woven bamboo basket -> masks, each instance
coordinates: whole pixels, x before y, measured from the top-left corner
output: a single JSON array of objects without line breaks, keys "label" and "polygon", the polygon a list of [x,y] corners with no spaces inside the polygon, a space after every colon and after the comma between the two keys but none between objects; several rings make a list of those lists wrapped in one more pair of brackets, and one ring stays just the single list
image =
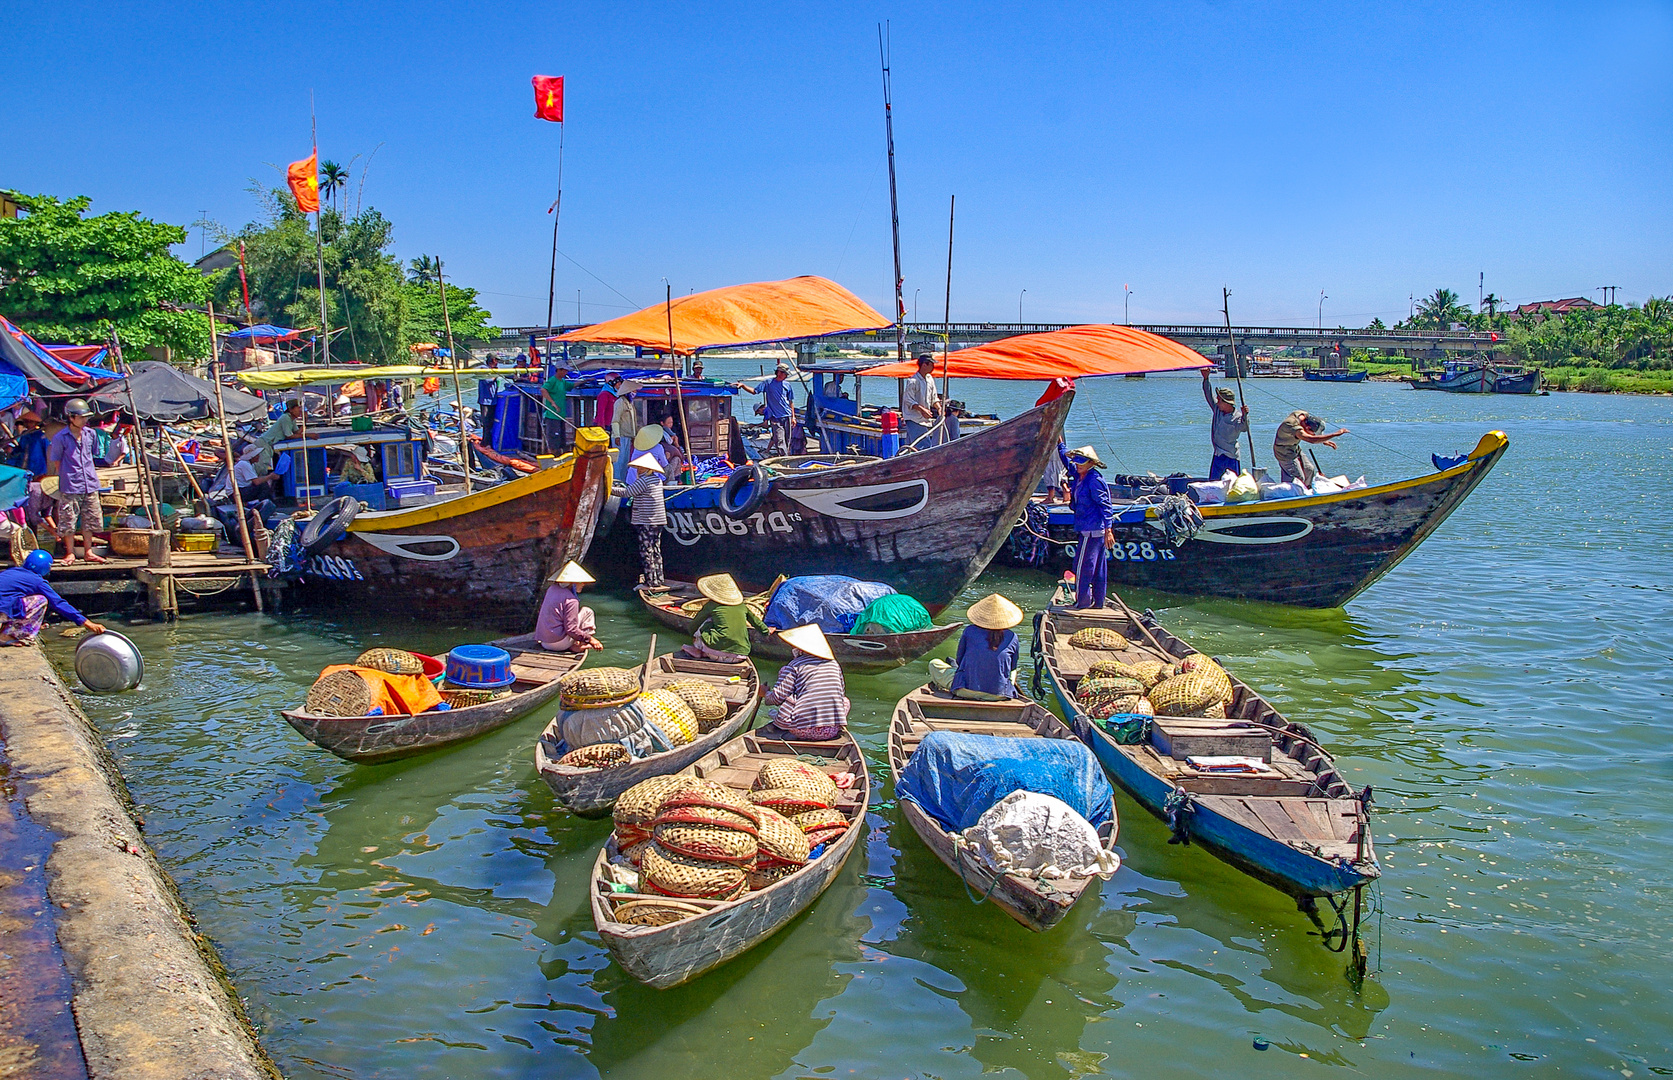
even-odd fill
[{"label": "woven bamboo basket", "polygon": [[1111,658],[1103,658],[1093,661],[1088,667],[1085,679],[1099,678],[1138,678],[1134,666],[1126,662]]},{"label": "woven bamboo basket", "polygon": [[792,758],[777,758],[766,763],[761,767],[752,786],[756,790],[790,787],[803,788],[821,797],[823,806],[834,806],[840,795],[835,784],[826,773],[811,764]]},{"label": "woven bamboo basket", "polygon": [[1172,665],[1162,661],[1148,660],[1132,665],[1133,677],[1137,678],[1148,688],[1152,688],[1175,673]]},{"label": "woven bamboo basket", "polygon": [[488,703],[511,693],[508,689],[502,690],[475,688],[453,688],[443,687],[438,690],[440,697],[453,709],[464,708]]},{"label": "woven bamboo basket", "polygon": [[571,751],[559,759],[558,764],[578,768],[593,768],[603,770],[625,766],[633,760],[632,755],[625,746],[619,743],[598,743]]},{"label": "woven bamboo basket", "polygon": [[758,852],[757,865],[785,864],[797,867],[806,863],[810,849],[805,833],[791,821],[777,812],[765,807],[759,807],[758,812],[760,820],[758,839]]},{"label": "woven bamboo basket", "polygon": [[767,888],[797,871],[801,866],[784,864],[778,864],[770,866],[758,866],[750,870],[747,876],[747,885],[750,890],[759,890]]},{"label": "woven bamboo basket", "polygon": [[747,813],[737,808],[718,804],[699,794],[685,793],[665,801],[653,824],[657,826],[671,824],[690,824],[716,826],[748,833],[754,836],[758,831],[758,817],[752,809]]},{"label": "woven bamboo basket", "polygon": [[423,662],[418,656],[408,651],[386,648],[375,648],[364,651],[355,661],[356,666],[370,667],[390,674],[403,675],[415,675],[424,673]]},{"label": "woven bamboo basket", "polygon": [[833,842],[846,832],[849,827],[847,823],[839,825],[833,823],[808,831],[807,835],[812,847]]},{"label": "woven bamboo basket", "polygon": [[366,715],[372,703],[373,688],[362,675],[353,671],[337,671],[320,677],[309,690],[304,707],[305,711],[315,716],[340,717],[357,717]]},{"label": "woven bamboo basket", "polygon": [[1222,704],[1230,697],[1232,688],[1229,677],[1217,664],[1198,665],[1192,672],[1168,678],[1151,689],[1147,695],[1161,716],[1185,716],[1198,714],[1213,705]]},{"label": "woven bamboo basket", "polygon": [[21,565],[28,552],[35,549],[38,543],[35,533],[26,525],[13,522],[8,519],[0,523],[0,538],[4,541],[6,554],[11,565]]},{"label": "woven bamboo basket", "polygon": [[654,844],[643,854],[642,871],[647,888],[663,895],[728,900],[742,894],[747,888],[747,872],[740,866],[697,859],[673,853]]},{"label": "woven bamboo basket", "polygon": [[644,692],[636,701],[646,719],[661,728],[677,746],[683,746],[695,740],[698,734],[698,721],[691,709],[681,698],[667,689],[659,688]]},{"label": "woven bamboo basket", "polygon": [[678,697],[689,707],[696,718],[700,732],[707,733],[726,718],[727,703],[717,686],[697,679],[683,679],[670,684],[665,689]]},{"label": "woven bamboo basket", "polygon": [[1076,697],[1083,702],[1088,701],[1096,696],[1108,696],[1114,694],[1126,694],[1137,695],[1142,694],[1145,688],[1143,683],[1137,679],[1117,676],[1107,676],[1093,677],[1089,676],[1080,681],[1076,688]]},{"label": "woven bamboo basket", "polygon": [[683,791],[711,786],[717,788],[723,787],[720,783],[685,775],[653,776],[630,787],[617,798],[613,810],[613,817],[619,833],[623,826],[648,826],[656,817],[666,799]]},{"label": "woven bamboo basket", "polygon": [[806,833],[822,828],[827,828],[839,825],[846,827],[848,819],[839,811],[827,808],[803,811],[790,817],[791,822]]},{"label": "woven bamboo basket", "polygon": [[1147,697],[1135,694],[1112,694],[1098,697],[1086,702],[1083,707],[1087,715],[1096,719],[1100,719],[1119,714],[1155,715],[1155,709]]},{"label": "woven bamboo basket", "polygon": [[569,711],[619,706],[633,703],[640,695],[639,677],[632,670],[616,667],[582,668],[560,677],[560,703],[562,708]]},{"label": "woven bamboo basket", "polygon": [[747,867],[755,861],[758,849],[756,837],[740,830],[712,825],[678,823],[658,824],[653,833],[654,842],[664,852],[706,861],[724,863]]},{"label": "woven bamboo basket", "polygon": [[1123,635],[1106,627],[1086,627],[1072,633],[1068,640],[1068,645],[1079,649],[1103,651],[1119,651],[1129,648],[1129,642]]},{"label": "woven bamboo basket", "polygon": [[617,923],[651,927],[663,926],[705,913],[705,908],[672,899],[662,900],[634,899],[617,903],[612,916]]},{"label": "woven bamboo basket", "polygon": [[149,553],[149,530],[114,528],[109,531],[108,545],[112,554],[125,557],[146,557]]}]

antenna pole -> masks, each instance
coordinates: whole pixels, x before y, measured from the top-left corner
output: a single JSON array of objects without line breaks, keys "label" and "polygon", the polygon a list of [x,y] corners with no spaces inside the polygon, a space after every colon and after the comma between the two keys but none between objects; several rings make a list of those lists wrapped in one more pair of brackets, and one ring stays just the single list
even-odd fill
[{"label": "antenna pole", "polygon": [[895,285],[897,346],[897,361],[904,362],[906,358],[904,320],[903,278],[901,267],[898,208],[894,145],[892,133],[892,91],[889,50],[885,35],[886,23],[878,27],[885,106],[885,117],[890,193]]},{"label": "antenna pole", "polygon": [[[1239,404],[1246,410],[1246,402],[1244,395],[1241,373],[1241,363],[1237,353],[1237,348],[1229,316],[1229,289],[1223,288],[1223,310],[1228,337],[1231,348],[1230,360],[1238,388]],[[1251,430],[1245,430],[1249,444],[1251,470],[1255,465],[1255,451]]]}]

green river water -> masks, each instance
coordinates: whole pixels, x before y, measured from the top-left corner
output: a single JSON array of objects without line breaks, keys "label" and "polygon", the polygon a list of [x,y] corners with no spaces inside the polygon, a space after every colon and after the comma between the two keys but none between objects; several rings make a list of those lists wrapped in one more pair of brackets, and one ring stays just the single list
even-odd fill
[{"label": "green river water", "polygon": [[[922,662],[880,677],[850,677],[853,718],[879,780],[868,839],[824,897],[771,941],[686,987],[659,992],[637,985],[609,960],[586,908],[586,872],[609,827],[558,811],[531,763],[542,714],[463,747],[381,767],[354,767],[304,742],[276,714],[301,699],[318,670],[376,644],[434,651],[489,636],[461,627],[344,616],[213,614],[127,629],[148,658],[145,686],[124,696],[82,698],[122,765],[152,843],[225,960],[267,1047],[288,1077],[703,1077],[1288,1076],[1311,1064],[1388,1075],[1640,1076],[1673,1074],[1673,861],[1669,570],[1673,520],[1665,508],[1673,401],[1569,394],[1527,398],[1430,395],[1391,385],[1332,386],[1265,380],[1248,383],[1262,462],[1282,413],[1299,404],[1362,433],[1319,455],[1329,471],[1381,480],[1428,471],[1428,453],[1465,451],[1493,427],[1510,434],[1509,454],[1454,516],[1406,562],[1344,610],[1321,612],[1137,594],[1130,597],[1323,735],[1352,782],[1373,784],[1383,877],[1366,930],[1373,976],[1357,991],[1290,901],[1195,849],[1168,846],[1165,829],[1118,791],[1124,866],[1049,933],[1035,936],[967,896],[897,815],[881,761],[891,704],[924,679]],[[1194,379],[1083,382],[1068,441],[1109,447],[1116,471],[1204,469],[1207,413]],[[623,594],[593,593],[609,664],[641,661],[653,627]],[[1050,590],[1044,575],[993,569],[964,598],[999,589],[1037,609]],[[1036,386],[955,385],[975,408],[1012,412],[1034,400]],[[69,645],[52,636],[48,649],[65,665]]]}]

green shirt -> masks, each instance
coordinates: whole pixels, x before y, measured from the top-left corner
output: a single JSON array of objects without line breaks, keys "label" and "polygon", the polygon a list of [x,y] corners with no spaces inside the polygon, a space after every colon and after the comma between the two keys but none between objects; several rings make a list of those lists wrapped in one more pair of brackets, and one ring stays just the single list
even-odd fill
[{"label": "green shirt", "polygon": [[[551,398],[550,402],[543,400],[544,415],[548,419],[557,419],[563,417],[567,410],[567,396],[572,383],[560,375],[555,375],[542,384],[543,392]],[[556,403],[555,410],[552,402]]]},{"label": "green shirt", "polygon": [[699,618],[704,620],[699,623],[698,634],[709,648],[744,656],[750,655],[749,627],[753,627],[764,634],[770,633],[769,629],[747,604],[721,605],[712,601],[699,611]]}]

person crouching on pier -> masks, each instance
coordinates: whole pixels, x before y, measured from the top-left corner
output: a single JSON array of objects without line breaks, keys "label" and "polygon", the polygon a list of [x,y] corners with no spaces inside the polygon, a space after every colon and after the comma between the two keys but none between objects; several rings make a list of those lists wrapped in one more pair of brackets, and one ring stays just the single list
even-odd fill
[{"label": "person crouching on pier", "polygon": [[1068,452],[1060,442],[1058,455],[1071,475],[1071,501],[1078,542],[1074,568],[1077,590],[1075,609],[1101,608],[1105,605],[1107,585],[1107,553],[1115,544],[1113,529],[1115,509],[1108,487],[1098,470],[1105,466],[1091,445]]},{"label": "person crouching on pier", "polygon": [[63,618],[96,634],[106,633],[106,627],[90,620],[62,598],[45,580],[53,565],[53,557],[44,550],[36,549],[27,553],[21,566],[0,569],[0,646],[28,646],[36,641],[48,608]]},{"label": "person crouching on pier", "polygon": [[827,741],[839,738],[844,728],[852,705],[846,695],[844,678],[840,665],[835,662],[830,646],[817,624],[808,624],[780,631],[778,636],[794,649],[794,658],[780,669],[778,680],[762,700],[772,708],[773,720],[755,732],[761,738],[805,741]]},{"label": "person crouching on pier", "polygon": [[631,501],[631,522],[635,534],[642,570],[638,588],[661,588],[665,585],[661,547],[661,534],[667,521],[664,499],[664,465],[651,453],[642,453],[629,463],[638,474],[625,493]]}]

